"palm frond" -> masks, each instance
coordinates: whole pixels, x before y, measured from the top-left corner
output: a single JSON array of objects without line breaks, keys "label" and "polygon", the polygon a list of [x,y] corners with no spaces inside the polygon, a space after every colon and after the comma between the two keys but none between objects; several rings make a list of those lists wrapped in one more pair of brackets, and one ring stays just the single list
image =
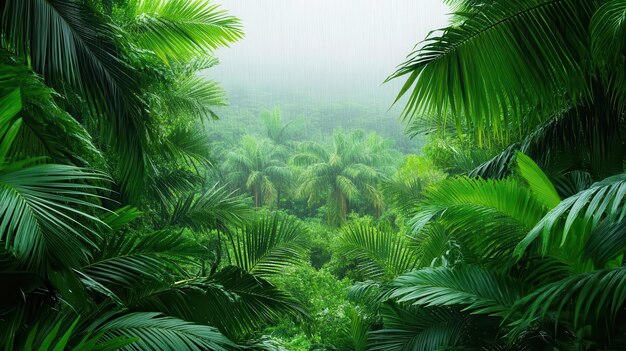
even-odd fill
[{"label": "palm frond", "polygon": [[626,44],[624,44],[626,36],[626,3],[622,0],[612,0],[606,2],[596,11],[591,20],[590,30],[591,32],[591,42],[592,54],[604,80],[613,94],[613,99],[623,106],[626,102],[626,65],[623,58],[626,54]]},{"label": "palm frond", "polygon": [[[541,250],[544,254],[553,245],[561,246],[565,244],[575,223],[577,227],[582,228],[582,233],[586,233],[594,228],[602,218],[606,217],[611,222],[621,221],[626,214],[626,208],[623,204],[626,193],[626,174],[620,174],[596,183],[589,188],[561,201],[558,205],[543,217],[532,229],[516,248],[515,252],[518,257],[524,253],[530,244],[541,237]],[[553,228],[560,223],[566,213],[567,214],[562,230],[554,231]],[[575,238],[576,241],[584,242],[583,238]]]},{"label": "palm frond", "polygon": [[251,214],[250,209],[242,197],[234,194],[225,187],[217,183],[201,193],[182,194],[176,199],[172,199],[174,206],[173,210],[168,220],[168,225],[182,226],[191,228],[195,230],[205,230],[218,229],[223,231],[227,231],[229,225],[240,225]]},{"label": "palm frond", "polygon": [[164,169],[154,173],[150,178],[150,190],[147,195],[149,200],[158,200],[165,213],[169,213],[170,207],[173,200],[182,194],[186,194],[196,190],[207,181],[195,172],[179,168],[177,169]]},{"label": "palm frond", "polygon": [[328,160],[330,157],[330,152],[322,145],[317,143],[311,142],[302,142],[298,147],[299,153],[295,156],[293,162],[300,166],[305,166],[315,162],[315,161]]},{"label": "palm frond", "polygon": [[[240,309],[237,314],[233,316],[236,322],[234,325],[241,325],[246,318],[250,321],[251,326],[270,321],[276,321],[283,316],[288,315],[293,315],[302,317],[306,317],[306,311],[302,308],[298,302],[286,293],[277,288],[268,281],[248,273],[239,268],[231,266],[223,269],[215,275],[211,277],[215,282],[223,286],[226,291],[235,294],[235,302],[239,301]],[[249,329],[248,333],[255,330]]]},{"label": "palm frond", "polygon": [[266,323],[275,322],[285,315],[304,315],[303,311],[295,300],[265,280],[248,273],[237,267],[230,266],[224,268],[209,278],[199,278],[179,282],[170,287],[153,292],[146,295],[136,302],[135,307],[142,310],[159,310],[171,315],[201,324],[207,323],[216,327],[231,338],[239,338],[254,333],[258,328]]},{"label": "palm frond", "polygon": [[397,233],[389,226],[383,226],[379,228],[363,224],[358,225],[354,224],[349,224],[342,228],[342,234],[339,239],[341,251],[348,256],[357,260],[357,265],[356,269],[363,274],[366,279],[382,280],[386,278],[392,278],[398,275],[406,272],[416,267],[418,260],[416,253],[410,246],[407,239]]},{"label": "palm frond", "polygon": [[171,94],[165,97],[165,106],[170,114],[177,115],[182,113],[194,116],[199,116],[203,117],[203,121],[209,121],[219,119],[214,110],[215,107],[224,106],[227,104],[226,94],[223,88],[216,82],[195,73],[186,77],[182,77],[177,81],[174,89]]},{"label": "palm frond", "polygon": [[236,265],[249,272],[262,276],[281,273],[286,266],[300,263],[304,252],[303,242],[305,233],[304,227],[293,218],[277,213],[263,216],[254,222],[243,226],[233,234],[229,234],[231,241],[231,248]]},{"label": "palm frond", "polygon": [[385,201],[391,206],[398,209],[405,217],[413,217],[416,213],[421,198],[421,194],[424,188],[424,183],[421,179],[417,178],[406,180],[399,177],[392,177],[394,178],[384,180],[381,186]]},{"label": "palm frond", "polygon": [[411,246],[419,257],[419,267],[453,266],[463,259],[463,248],[455,241],[450,232],[442,225],[438,223],[432,223],[424,228],[420,235],[414,237]]},{"label": "palm frond", "polygon": [[122,338],[139,339],[124,349],[137,351],[144,350],[201,350],[226,351],[235,344],[213,327],[193,323],[153,312],[132,312],[99,319],[88,328],[103,334],[100,340],[107,341]]},{"label": "palm frond", "polygon": [[23,124],[14,143],[10,154],[13,159],[23,159],[33,157],[46,156],[56,163],[66,163],[84,167],[103,168],[104,162],[103,156],[95,145],[89,132],[75,119],[61,108],[55,100],[57,94],[43,83],[40,77],[25,65],[16,64],[12,56],[4,60],[4,55],[0,55],[0,88],[20,89],[23,108],[19,115]]},{"label": "palm frond", "polygon": [[525,297],[517,303],[515,311],[523,313],[524,319],[528,321],[538,318],[543,318],[548,314],[557,322],[563,313],[567,313],[575,325],[585,322],[600,323],[600,319],[613,320],[618,312],[622,309],[625,298],[624,292],[626,288],[626,267],[620,267],[612,269],[605,269],[573,275],[540,288]]},{"label": "palm frond", "polygon": [[370,333],[369,342],[369,350],[381,351],[385,350],[394,351],[412,350],[417,351],[432,351],[459,346],[470,320],[466,314],[448,308],[422,308],[408,307],[391,303],[387,303],[380,309],[383,320],[384,328]]},{"label": "palm frond", "polygon": [[466,311],[476,314],[482,314],[503,316],[508,310],[521,296],[521,290],[506,277],[489,270],[476,266],[458,266],[453,268],[444,267],[430,268],[424,268],[417,271],[411,272],[394,279],[391,285],[393,290],[390,297],[402,303],[409,303],[415,305],[427,307],[460,306]]},{"label": "palm frond", "polygon": [[554,186],[545,174],[530,157],[522,153],[517,153],[516,158],[517,172],[528,184],[531,190],[544,205],[546,208],[551,209],[558,205],[561,200]]},{"label": "palm frond", "polygon": [[[408,75],[406,83],[399,93],[399,98],[412,89],[405,110],[405,116],[410,120],[415,114],[430,115],[452,114],[457,128],[464,124],[470,129],[479,143],[486,142],[490,136],[497,140],[508,142],[514,135],[536,126],[550,116],[545,114],[536,114],[531,117],[524,114],[525,108],[543,105],[548,110],[553,110],[562,102],[552,93],[560,91],[570,92],[574,99],[586,93],[585,60],[587,53],[588,27],[595,8],[593,2],[578,0],[524,0],[513,3],[505,0],[496,0],[485,6],[473,8],[460,15],[466,18],[460,25],[453,25],[432,34],[422,44],[389,79]],[[545,97],[553,97],[551,101]]]},{"label": "palm frond", "polygon": [[337,188],[340,189],[341,193],[349,200],[355,199],[358,195],[359,191],[357,187],[350,178],[344,176],[338,175],[335,180]]},{"label": "palm frond", "polygon": [[99,244],[100,250],[93,255],[93,259],[81,269],[88,278],[114,290],[122,288],[131,289],[136,288],[137,282],[165,282],[173,280],[172,275],[184,276],[183,262],[188,265],[191,260],[205,251],[201,246],[179,232],[160,231],[141,236],[132,233],[119,235],[110,235]]},{"label": "palm frond", "polygon": [[203,169],[213,167],[212,151],[206,134],[200,129],[196,128],[192,129],[180,128],[174,128],[167,136],[164,141],[159,147],[159,154],[174,164],[179,163],[185,164],[196,169],[196,173],[202,174]]},{"label": "palm frond", "polygon": [[[566,103],[548,119],[544,122],[523,134],[523,139],[518,143],[512,144],[502,152],[469,173],[473,177],[493,178],[500,179],[511,174],[513,170],[515,155],[519,150],[530,157],[548,174],[553,178],[558,177],[563,172],[578,170],[588,170],[594,177],[603,178],[623,171],[620,135],[620,124],[622,114],[620,106],[611,100],[605,87],[595,83],[591,85],[593,100],[582,102],[577,105]],[[530,113],[535,114],[540,113],[535,111]]]},{"label": "palm frond", "polygon": [[102,217],[102,221],[114,232],[118,231],[142,215],[142,212],[136,208],[128,205],[120,208],[114,211],[103,218]]},{"label": "palm frond", "polygon": [[138,96],[139,86],[134,72],[119,54],[114,40],[117,36],[116,30],[85,2],[76,0],[67,1],[53,0],[10,0],[2,3],[0,9],[2,13],[2,33],[12,49],[19,55],[29,57],[34,71],[42,75],[49,86],[63,88],[68,86],[77,89],[85,99],[86,104],[95,116],[99,116],[99,124],[103,139],[112,145],[119,157],[120,166],[117,174],[129,196],[136,199],[145,174],[145,149],[147,142],[147,115],[144,108],[144,104]]},{"label": "palm frond", "polygon": [[151,50],[165,62],[175,61],[182,62],[209,54],[217,48],[226,46],[242,38],[243,34],[239,20],[229,15],[217,5],[212,4],[208,1],[196,0],[189,1],[185,0],[155,1],[142,0],[137,2],[134,22],[129,24],[128,28],[135,36],[134,40],[138,46]]},{"label": "palm frond", "polygon": [[352,311],[349,316],[351,320],[350,327],[346,332],[347,335],[350,341],[351,350],[356,351],[367,351],[367,346],[368,334],[371,327],[371,322],[363,317],[358,312]]},{"label": "palm frond", "polygon": [[514,163],[515,157],[519,149],[519,144],[512,144],[503,151],[489,160],[483,163],[469,172],[468,175],[471,178],[498,179],[503,179],[509,176],[512,172],[512,166]]},{"label": "palm frond", "polygon": [[99,181],[108,181],[108,177],[102,173],[70,166],[49,164],[39,165],[28,165],[33,162],[27,160],[0,167],[0,227],[1,239],[5,241],[7,246],[24,265],[36,270],[42,270],[51,262],[62,262],[66,265],[76,266],[78,262],[86,260],[87,256],[85,245],[93,246],[98,226],[102,224],[101,220],[91,214],[92,210],[104,210],[98,203],[99,198],[95,193],[101,188],[84,182]]},{"label": "palm frond", "polygon": [[21,119],[15,119],[15,117],[22,107],[20,91],[17,89],[1,97],[0,98],[0,165],[4,165],[7,160],[7,156],[12,147],[19,130],[22,122]]},{"label": "palm frond", "polygon": [[533,201],[533,196],[530,191],[513,179],[499,180],[477,180],[461,177],[446,180],[428,189],[424,195],[423,205],[424,210],[417,215],[414,220],[414,229],[417,233],[427,222],[439,215],[449,215],[441,212],[444,210],[451,211],[454,206],[460,206],[469,205],[496,211],[503,215],[515,219],[526,228],[532,228],[543,216],[545,212],[542,207],[537,201]]},{"label": "palm frond", "polygon": [[590,173],[585,171],[572,171],[555,177],[554,182],[555,187],[560,195],[564,198],[566,198],[574,195],[589,188],[593,184],[593,180]]},{"label": "palm frond", "polygon": [[519,242],[543,217],[547,211],[543,205],[530,190],[513,179],[499,180],[489,180],[462,178],[456,178],[443,181],[425,192],[420,210],[413,219],[413,231],[418,237],[423,227],[436,220],[443,225],[462,246],[464,250],[469,250],[479,257],[496,259],[505,257],[511,253]]},{"label": "palm frond", "polygon": [[585,245],[584,250],[585,256],[593,261],[596,267],[604,267],[612,260],[623,254],[626,250],[626,223],[622,222],[613,223],[607,220],[599,223],[592,231]]},{"label": "palm frond", "polygon": [[[130,337],[126,337],[112,338],[105,342],[100,342],[101,334],[89,333],[82,335],[77,329],[81,317],[73,319],[63,317],[50,320],[45,319],[40,323],[35,325],[30,331],[21,349],[27,350],[50,351],[65,350],[80,351],[84,351],[96,349],[103,351],[113,351],[118,350],[133,343],[137,339]],[[17,345],[12,346],[17,347]]]}]

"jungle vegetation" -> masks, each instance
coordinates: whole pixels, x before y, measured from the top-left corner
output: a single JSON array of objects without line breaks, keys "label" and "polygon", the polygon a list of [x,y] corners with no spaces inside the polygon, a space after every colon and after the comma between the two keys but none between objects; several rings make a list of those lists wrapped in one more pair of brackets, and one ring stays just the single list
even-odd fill
[{"label": "jungle vegetation", "polygon": [[[2,0],[0,8],[0,342],[5,350],[612,350],[626,349],[626,230],[625,115],[626,99],[626,0],[446,0],[454,12],[447,27],[429,34],[388,79],[405,81],[398,98],[407,135],[415,139],[412,146],[381,129],[329,127],[267,105],[259,116],[242,108],[224,112],[227,92],[208,76],[218,62],[214,51],[244,38],[242,23],[219,5],[207,0]],[[374,116],[362,125],[377,124]]]}]

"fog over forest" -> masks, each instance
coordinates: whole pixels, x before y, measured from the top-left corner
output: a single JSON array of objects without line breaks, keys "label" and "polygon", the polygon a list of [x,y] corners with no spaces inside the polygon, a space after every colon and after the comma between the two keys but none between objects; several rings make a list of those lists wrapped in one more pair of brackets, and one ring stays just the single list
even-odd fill
[{"label": "fog over forest", "polygon": [[[0,0],[0,350],[148,351],[253,351],[626,350],[626,0]],[[384,84],[389,76],[402,77]]]},{"label": "fog over forest", "polygon": [[[262,100],[266,108],[281,106],[288,120],[292,114],[307,116],[322,107],[336,110],[343,109],[348,105],[353,114],[362,109],[388,117],[387,122],[397,129],[403,128],[397,123],[398,108],[386,113],[402,84],[401,80],[383,84],[386,79],[412,50],[414,45],[425,38],[429,31],[444,27],[449,9],[439,0],[399,0],[389,1],[367,0],[320,0],[314,1],[272,0],[223,0],[220,4],[242,20],[245,32],[245,39],[217,52],[221,64],[209,71],[208,75],[220,82],[227,90],[232,108],[226,110],[226,118],[236,106],[249,105],[262,109],[256,101]],[[346,113],[336,111],[339,116]]]}]

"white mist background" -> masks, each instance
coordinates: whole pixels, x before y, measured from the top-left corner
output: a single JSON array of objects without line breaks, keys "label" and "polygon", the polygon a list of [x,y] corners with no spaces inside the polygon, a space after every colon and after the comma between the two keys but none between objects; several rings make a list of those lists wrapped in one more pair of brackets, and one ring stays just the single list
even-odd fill
[{"label": "white mist background", "polygon": [[221,49],[216,53],[221,63],[206,74],[220,82],[228,90],[254,92],[280,96],[286,93],[313,96],[326,100],[343,100],[382,99],[390,105],[403,80],[382,85],[385,78],[394,72],[417,43],[424,39],[430,31],[445,27],[448,8],[439,0],[216,0],[222,7],[241,19],[244,27],[245,37],[228,48]]}]

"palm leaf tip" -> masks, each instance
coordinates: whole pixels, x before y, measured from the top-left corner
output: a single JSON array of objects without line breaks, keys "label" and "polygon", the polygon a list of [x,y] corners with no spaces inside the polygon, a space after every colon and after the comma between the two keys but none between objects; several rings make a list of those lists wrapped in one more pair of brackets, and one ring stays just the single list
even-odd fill
[{"label": "palm leaf tip", "polygon": [[191,58],[200,57],[207,55],[217,48],[227,46],[243,37],[243,32],[239,19],[229,15],[217,5],[203,0],[194,0],[150,1],[144,0],[137,3],[135,23],[130,24],[130,30],[138,35],[136,39],[140,46],[151,50],[165,62],[175,61],[186,62]]},{"label": "palm leaf tip", "polygon": [[407,80],[399,94],[398,99],[410,91],[403,115],[410,123],[414,116],[453,116],[457,129],[465,127],[472,129],[476,140],[480,145],[491,138],[508,143],[520,130],[537,125],[549,118],[551,114],[534,114],[535,119],[529,120],[526,112],[529,107],[542,105],[547,110],[556,111],[564,103],[559,98],[545,99],[546,95],[554,97],[553,92],[567,89],[577,96],[588,94],[584,70],[586,59],[589,22],[595,6],[593,2],[574,0],[518,1],[514,3],[504,0],[496,0],[484,6],[469,7],[464,13],[459,14],[463,21],[431,34],[395,73],[390,78],[408,76]]}]

